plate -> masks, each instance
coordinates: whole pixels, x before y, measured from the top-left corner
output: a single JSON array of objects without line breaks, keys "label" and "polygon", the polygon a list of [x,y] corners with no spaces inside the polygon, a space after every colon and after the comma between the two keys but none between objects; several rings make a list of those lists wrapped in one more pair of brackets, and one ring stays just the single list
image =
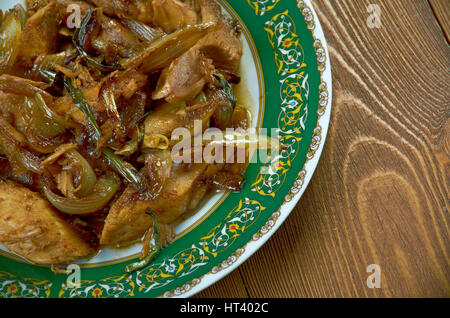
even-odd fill
[{"label": "plate", "polygon": [[[326,43],[318,18],[309,0],[217,0],[228,14],[239,22],[244,44],[244,54],[241,67],[242,83],[237,89],[237,93],[247,106],[251,107],[253,126],[279,138],[284,147],[280,153],[266,162],[258,160],[250,165],[245,175],[246,183],[242,192],[222,192],[211,195],[197,212],[184,219],[176,228],[176,240],[162,251],[149,267],[130,274],[124,272],[124,266],[135,261],[140,249],[139,245],[118,249],[104,249],[93,258],[80,261],[66,268],[71,275],[61,274],[55,275],[48,266],[36,266],[0,246],[0,297],[106,297],[110,298],[127,297],[190,297],[213,284],[234,270],[260,248],[281,225],[295,207],[306,188],[318,163],[324,145],[330,119],[332,92],[331,70]],[[5,10],[22,1],[9,0],[1,2],[0,9]]]}]

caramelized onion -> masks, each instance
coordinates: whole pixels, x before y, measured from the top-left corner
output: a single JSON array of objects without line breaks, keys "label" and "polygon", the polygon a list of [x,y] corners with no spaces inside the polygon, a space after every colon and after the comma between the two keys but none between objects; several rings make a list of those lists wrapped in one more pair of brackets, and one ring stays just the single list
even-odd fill
[{"label": "caramelized onion", "polygon": [[7,158],[13,169],[13,173],[16,175],[20,175],[30,171],[36,173],[40,173],[40,158],[25,149],[24,150],[25,142],[25,137],[21,134],[8,122],[0,115],[0,147],[1,151]]},{"label": "caramelized onion", "polygon": [[76,194],[80,197],[86,197],[92,192],[95,185],[97,181],[97,177],[93,169],[89,163],[77,150],[71,150],[66,153],[66,155],[72,162],[78,166],[80,170],[79,175],[79,184],[76,190],[75,189]]},{"label": "caramelized onion", "polygon": [[170,64],[173,59],[177,58],[186,52],[217,25],[214,23],[205,23],[196,25],[188,26],[173,33],[166,35],[151,42],[144,50],[133,57],[122,61],[121,63],[123,68],[137,68],[140,72],[149,73],[156,70],[161,69]]},{"label": "caramelized onion", "polygon": [[5,68],[13,66],[16,60],[18,53],[19,43],[22,30],[21,22],[18,16],[10,13],[6,13],[2,20],[2,23],[0,27],[0,72]]},{"label": "caramelized onion", "polygon": [[77,198],[66,198],[55,194],[45,183],[43,190],[44,195],[55,208],[65,213],[75,215],[82,215],[96,212],[103,208],[114,196],[119,189],[121,183],[119,178],[112,174],[101,176],[94,186],[91,194],[85,197],[79,199]]},{"label": "caramelized onion", "polygon": [[79,127],[75,123],[71,121],[66,119],[49,108],[46,103],[41,94],[37,93],[36,96],[35,100],[41,111],[45,116],[54,122],[54,123],[66,128],[74,128]]},{"label": "caramelized onion", "polygon": [[115,151],[115,154],[118,155],[129,156],[136,152],[139,148],[139,144],[140,144],[144,137],[143,129],[141,125],[137,125],[133,133],[131,140],[127,141],[125,145],[122,149]]}]

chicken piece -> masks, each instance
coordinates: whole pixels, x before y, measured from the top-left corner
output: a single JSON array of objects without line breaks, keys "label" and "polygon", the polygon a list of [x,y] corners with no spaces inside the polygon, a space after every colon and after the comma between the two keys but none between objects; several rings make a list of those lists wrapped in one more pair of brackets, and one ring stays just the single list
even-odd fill
[{"label": "chicken piece", "polygon": [[142,22],[148,24],[152,22],[153,13],[153,9],[152,4],[153,0],[129,0],[125,1],[121,0],[88,0],[92,3],[98,7],[102,8],[104,13],[110,16],[121,18],[125,18],[125,17]]},{"label": "chicken piece", "polygon": [[205,54],[205,56],[213,60],[216,67],[226,69],[233,72],[237,71],[240,65],[240,61],[243,53],[243,46],[238,34],[232,24],[233,23],[223,16],[221,8],[218,3],[210,0],[198,0],[201,8],[202,23],[212,22],[216,23],[217,27],[215,30],[199,41],[195,47]]},{"label": "chicken piece", "polygon": [[198,16],[196,12],[189,6],[181,1],[175,0],[153,0],[152,4],[153,8],[153,13],[152,24],[160,27],[167,33],[171,33],[186,26],[190,25],[194,25],[198,23]]},{"label": "chicken piece", "polygon": [[53,207],[44,199],[38,194],[18,184],[11,181],[0,182],[0,242],[10,250],[37,264],[56,264],[72,262],[81,258],[91,255],[94,251],[66,222],[59,217]]},{"label": "chicken piece", "polygon": [[138,52],[142,46],[142,45],[137,36],[132,31],[125,27],[116,20],[100,14],[99,21],[101,28],[101,33],[91,42],[96,51],[105,57],[107,64],[114,64],[119,59],[129,57],[133,54]]},{"label": "chicken piece", "polygon": [[151,210],[157,218],[158,223],[171,224],[187,211],[196,208],[191,202],[194,198],[197,204],[200,202],[199,197],[205,195],[208,185],[202,182],[203,174],[208,164],[194,164],[189,169],[179,166],[174,168],[171,175],[161,193],[154,199],[145,201],[141,200],[136,200],[136,189],[129,185],[122,195],[113,205],[106,219],[104,228],[100,240],[100,244],[113,245],[121,245],[136,241],[142,238],[145,233],[152,224],[152,217],[146,213],[147,208]]},{"label": "chicken piece", "polygon": [[158,82],[157,87],[152,96],[154,100],[165,98],[166,102],[173,103],[183,101],[188,101],[196,97],[203,89],[206,84],[213,81],[213,76],[214,68],[211,60],[206,59],[198,50],[192,49],[187,52],[175,60],[167,67],[163,70]]},{"label": "chicken piece", "polygon": [[61,21],[60,10],[61,8],[59,3],[52,2],[39,10],[27,20],[22,33],[19,44],[19,54],[18,59],[25,64],[30,65],[37,56],[44,54],[48,54],[55,53],[58,42],[58,32]]}]

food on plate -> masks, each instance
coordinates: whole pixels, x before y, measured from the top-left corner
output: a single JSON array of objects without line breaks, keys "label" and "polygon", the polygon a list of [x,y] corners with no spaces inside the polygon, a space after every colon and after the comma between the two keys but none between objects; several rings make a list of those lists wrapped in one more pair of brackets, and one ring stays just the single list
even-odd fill
[{"label": "food on plate", "polygon": [[91,0],[87,1],[63,0],[26,0],[26,9],[20,5],[0,14],[0,212],[0,243],[10,250],[37,264],[62,264],[94,255],[104,246],[123,246],[142,241],[141,261],[126,268],[129,272],[146,266],[161,249],[173,240],[175,223],[185,214],[198,208],[207,194],[215,190],[241,190],[247,163],[180,163],[173,160],[171,152],[175,144],[171,134],[180,127],[192,132],[198,120],[203,130],[214,127],[224,131],[228,128],[248,128],[250,124],[249,112],[234,97],[233,85],[240,82],[239,71],[243,51],[238,24],[225,15],[214,0]]}]

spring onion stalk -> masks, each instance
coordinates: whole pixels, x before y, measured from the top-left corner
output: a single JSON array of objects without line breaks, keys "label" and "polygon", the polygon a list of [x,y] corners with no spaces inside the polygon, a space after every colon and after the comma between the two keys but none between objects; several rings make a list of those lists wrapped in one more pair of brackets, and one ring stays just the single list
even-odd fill
[{"label": "spring onion stalk", "polygon": [[154,214],[149,210],[147,210],[146,213],[151,215],[153,220],[152,231],[150,242],[150,251],[146,257],[139,261],[128,265],[125,267],[125,271],[129,273],[142,269],[148,266],[151,262],[151,261],[155,259],[159,253],[161,249],[161,236],[158,225],[157,220]]},{"label": "spring onion stalk", "polygon": [[149,43],[147,47],[143,49],[140,53],[128,59],[123,60],[121,63],[125,69],[131,68],[135,68],[144,73],[149,73],[155,70],[163,68],[171,63],[174,59],[179,57],[187,51],[212,30],[215,28],[216,24],[211,22],[212,23],[206,23],[188,26],[172,33],[161,37]]},{"label": "spring onion stalk", "polygon": [[68,198],[57,195],[46,185],[43,186],[43,194],[53,206],[62,212],[73,215],[82,215],[96,212],[103,208],[114,196],[120,187],[120,179],[114,175],[106,175],[99,178],[99,179],[93,188],[91,194],[82,198]]},{"label": "spring onion stalk", "polygon": [[141,185],[143,181],[136,169],[129,164],[125,163],[119,156],[114,153],[114,151],[108,148],[103,148],[102,151],[104,156],[107,160],[110,166],[126,180],[130,183],[133,183],[137,185]]},{"label": "spring onion stalk", "polygon": [[94,130],[98,140],[101,136],[101,132],[99,127],[95,119],[94,115],[81,90],[74,87],[71,80],[72,79],[64,78],[64,85],[67,90],[71,96],[76,106],[83,112],[87,119],[90,124]]}]

